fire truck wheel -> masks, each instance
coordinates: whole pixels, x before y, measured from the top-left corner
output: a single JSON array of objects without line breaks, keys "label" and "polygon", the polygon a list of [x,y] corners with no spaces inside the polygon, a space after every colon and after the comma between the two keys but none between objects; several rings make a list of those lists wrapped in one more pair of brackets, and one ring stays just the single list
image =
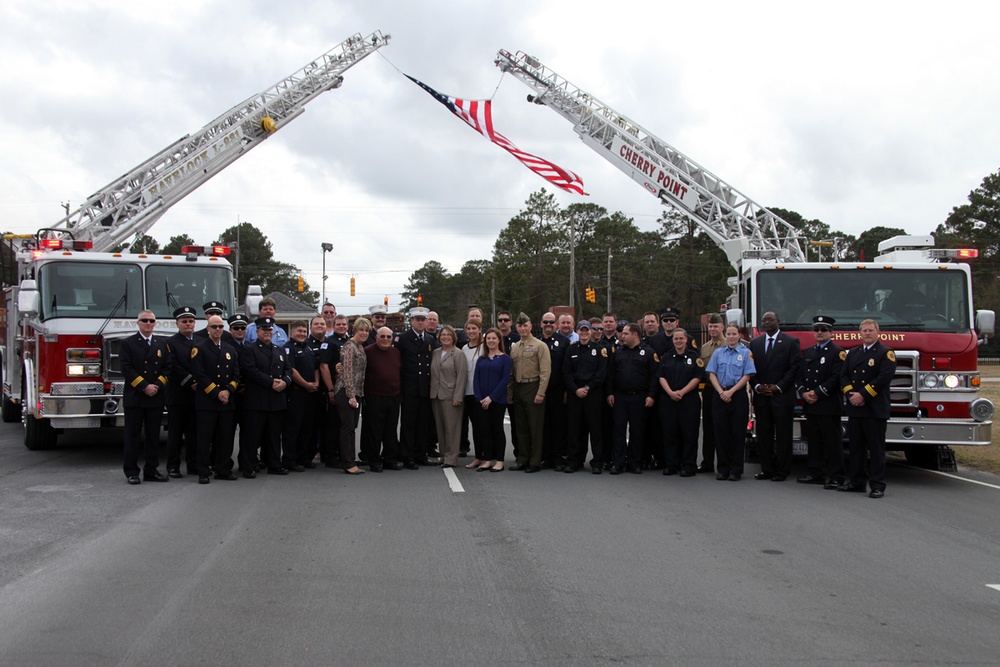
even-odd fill
[{"label": "fire truck wheel", "polygon": [[37,419],[31,415],[25,415],[24,419],[25,445],[29,450],[39,450],[50,449],[56,446],[56,433],[48,420],[41,419]]},{"label": "fire truck wheel", "polygon": [[0,417],[4,423],[14,423],[21,420],[21,408],[20,404],[12,402],[7,396],[3,396],[0,406]]},{"label": "fire truck wheel", "polygon": [[904,448],[904,452],[907,463],[914,466],[934,470],[938,470],[938,459],[936,447],[931,446],[918,446]]}]

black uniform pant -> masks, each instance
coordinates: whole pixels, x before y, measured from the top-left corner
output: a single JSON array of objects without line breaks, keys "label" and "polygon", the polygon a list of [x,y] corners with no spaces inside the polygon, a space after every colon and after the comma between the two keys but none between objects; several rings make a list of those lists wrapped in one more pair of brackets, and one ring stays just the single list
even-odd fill
[{"label": "black uniform pant", "polygon": [[167,424],[168,431],[167,452],[167,470],[179,470],[181,461],[181,450],[184,449],[187,474],[197,474],[197,422],[193,401],[167,406],[168,419]]},{"label": "black uniform pant", "polygon": [[754,413],[756,422],[757,446],[762,472],[778,477],[787,477],[791,474],[792,451],[792,432],[794,405],[776,405],[772,398],[764,396],[757,396],[754,401]]},{"label": "black uniform pant", "polygon": [[695,392],[687,393],[680,401],[675,401],[665,394],[659,398],[659,417],[662,430],[666,469],[681,470],[694,473],[697,467],[698,429],[700,414],[700,400]]},{"label": "black uniform pant", "polygon": [[713,410],[715,391],[710,382],[701,390],[702,404],[702,417],[701,466],[711,470],[715,470],[716,443]]},{"label": "black uniform pant", "polygon": [[395,463],[400,457],[398,436],[397,436],[400,412],[400,396],[386,396],[368,395],[364,397],[361,448],[363,454],[362,458],[369,464],[376,464],[380,462]]},{"label": "black uniform pant", "polygon": [[542,461],[556,465],[563,464],[567,456],[567,438],[566,423],[567,415],[564,390],[560,389],[546,393],[544,404],[545,410]]},{"label": "black uniform pant", "polygon": [[589,392],[586,397],[580,398],[573,392],[568,393],[567,414],[567,430],[568,444],[567,465],[577,468],[582,468],[586,461],[588,434],[592,453],[591,466],[600,469],[604,460],[604,447],[602,420],[603,408],[606,404],[602,392],[598,389]]},{"label": "black uniform pant", "polygon": [[647,413],[647,420],[644,432],[642,459],[643,466],[653,469],[659,468],[667,462],[666,454],[664,448],[664,436],[659,409],[659,404],[666,400],[670,400],[668,396],[656,395],[654,406]]},{"label": "black uniform pant", "polygon": [[287,408],[283,425],[282,442],[282,463],[286,468],[295,465],[303,465],[313,459],[312,449],[314,441],[314,412],[316,404],[314,394],[296,386],[288,390]]},{"label": "black uniform pant", "polygon": [[810,414],[806,413],[805,429],[808,445],[808,468],[811,475],[815,477],[830,480],[842,481],[844,477],[844,462],[840,415]]},{"label": "black uniform pant", "polygon": [[617,391],[614,395],[613,415],[614,419],[614,440],[612,456],[612,462],[615,467],[620,468],[628,467],[633,468],[640,467],[644,433],[647,416],[647,410],[645,406],[646,394],[642,392],[631,394]]},{"label": "black uniform pant", "polygon": [[873,490],[885,491],[885,440],[887,420],[870,417],[857,417],[851,416],[848,421],[849,451],[849,462],[847,470],[847,477],[851,483],[864,486],[866,475],[866,456],[869,460],[868,486]]},{"label": "black uniform pant", "polygon": [[159,464],[157,449],[159,442],[159,435],[163,412],[163,407],[126,407],[124,415],[124,446],[123,469],[126,476],[135,476],[139,475],[138,458],[144,448],[145,462],[143,470],[144,474],[151,474],[156,471]]},{"label": "black uniform pant", "polygon": [[602,400],[601,411],[601,424],[602,432],[601,437],[603,445],[601,452],[601,459],[606,467],[612,465],[614,444],[615,439],[614,432],[615,417],[613,408],[607,404],[606,400]]},{"label": "black uniform pant", "polygon": [[742,475],[744,471],[744,454],[747,426],[749,418],[749,399],[746,390],[740,390],[733,395],[731,401],[727,403],[716,393],[713,398],[713,413],[719,474],[728,475]]},{"label": "black uniform pant", "polygon": [[402,456],[405,461],[427,462],[430,430],[433,419],[430,398],[416,395],[407,394],[402,397],[401,410],[401,422],[400,439]]},{"label": "black uniform pant", "polygon": [[339,447],[341,467],[347,469],[355,466],[356,452],[356,433],[361,411],[360,404],[355,409],[351,407],[345,389],[341,388],[335,394],[336,405],[340,419]]},{"label": "black uniform pant", "polygon": [[255,471],[257,462],[257,449],[263,445],[262,456],[264,463],[268,469],[277,469],[281,467],[281,439],[285,410],[279,410],[269,411],[245,408],[242,418],[240,444],[238,459],[240,471]]},{"label": "black uniform pant", "polygon": [[234,411],[230,410],[196,410],[198,449],[198,475],[204,477],[210,475],[210,467],[214,466],[216,474],[231,472],[233,467],[232,455],[233,447],[232,435]]}]

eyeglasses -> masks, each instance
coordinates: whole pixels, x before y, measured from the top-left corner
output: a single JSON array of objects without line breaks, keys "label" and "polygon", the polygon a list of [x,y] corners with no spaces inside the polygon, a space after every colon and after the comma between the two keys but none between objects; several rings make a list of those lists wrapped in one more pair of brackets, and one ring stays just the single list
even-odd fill
[{"label": "eyeglasses", "polygon": [[155,323],[156,321],[155,319],[147,318],[140,318],[138,321],[142,323]]},{"label": "eyeglasses", "polygon": [[512,321],[511,318],[498,318],[497,321],[500,322],[510,322]]},{"label": "eyeglasses", "polygon": [[377,338],[384,339],[389,339],[394,338],[392,334],[385,335],[379,334],[378,333]]},{"label": "eyeglasses", "polygon": [[248,327],[240,325],[242,326],[233,326],[231,327],[231,331],[244,331]]},{"label": "eyeglasses", "polygon": [[224,325],[209,325],[208,329],[209,328],[214,329],[224,329]]}]

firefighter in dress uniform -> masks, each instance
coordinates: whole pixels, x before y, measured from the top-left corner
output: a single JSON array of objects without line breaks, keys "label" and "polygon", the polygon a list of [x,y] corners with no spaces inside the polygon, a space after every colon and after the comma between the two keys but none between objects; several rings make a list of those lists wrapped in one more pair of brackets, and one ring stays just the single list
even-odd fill
[{"label": "firefighter in dress uniform", "polygon": [[192,475],[197,473],[197,428],[194,401],[196,387],[191,368],[191,352],[195,343],[193,336],[196,321],[194,308],[187,306],[176,309],[173,314],[179,332],[167,338],[166,345],[172,356],[172,369],[167,394],[168,428],[167,459],[167,473],[169,477],[179,478],[183,476],[180,471],[181,451],[184,447],[187,473]]},{"label": "firefighter in dress uniform", "polygon": [[246,385],[239,457],[240,468],[245,478],[254,478],[257,463],[256,452],[266,434],[266,448],[261,452],[268,474],[287,475],[289,471],[281,465],[281,435],[283,421],[287,407],[286,391],[291,380],[291,363],[283,347],[272,345],[273,318],[263,317],[255,320],[257,339],[248,346],[240,358],[241,374]]},{"label": "firefighter in dress uniform", "polygon": [[198,472],[200,484],[209,484],[212,467],[216,479],[230,481],[238,479],[234,473],[232,456],[233,444],[232,434],[235,405],[233,398],[239,387],[239,359],[234,347],[222,341],[225,323],[220,315],[211,315],[208,319],[208,336],[191,350],[191,364],[194,377],[199,389],[195,394],[195,404],[198,445]]},{"label": "firefighter in dress uniform", "polygon": [[296,321],[289,327],[291,339],[284,349],[291,361],[291,381],[287,394],[288,406],[284,423],[282,440],[284,453],[282,464],[286,469],[296,472],[304,472],[306,463],[311,463],[315,453],[315,435],[314,426],[316,405],[315,398],[319,391],[320,381],[317,357],[306,341],[309,337],[308,326],[305,321]]},{"label": "firefighter in dress uniform", "polygon": [[808,474],[797,478],[796,482],[808,484],[823,484],[827,490],[835,489],[843,482],[844,474],[843,446],[841,436],[841,409],[840,374],[847,352],[831,341],[835,318],[823,315],[813,317],[813,327],[816,344],[803,350],[797,381],[797,394],[803,401],[803,411],[806,417],[805,428],[808,445]]},{"label": "firefighter in dress uniform", "polygon": [[591,340],[592,331],[589,320],[581,320],[577,325],[578,341],[569,345],[563,367],[563,378],[567,396],[567,443],[568,451],[565,472],[572,473],[582,468],[586,460],[588,432],[590,440],[592,453],[591,465],[593,474],[600,474],[603,468],[602,457],[602,448],[611,444],[602,441],[602,426],[601,422],[604,386],[608,359],[608,350]]},{"label": "firefighter in dress uniform", "polygon": [[160,429],[166,397],[166,388],[171,368],[171,359],[165,342],[152,334],[156,322],[155,315],[150,311],[146,310],[139,313],[137,322],[140,332],[123,340],[119,349],[120,368],[124,379],[123,405],[125,414],[124,421],[124,459],[123,468],[129,484],[135,485],[140,484],[138,461],[141,439],[145,450],[145,464],[143,470],[143,480],[148,481],[165,482],[169,479],[157,470],[159,463],[157,452]]}]

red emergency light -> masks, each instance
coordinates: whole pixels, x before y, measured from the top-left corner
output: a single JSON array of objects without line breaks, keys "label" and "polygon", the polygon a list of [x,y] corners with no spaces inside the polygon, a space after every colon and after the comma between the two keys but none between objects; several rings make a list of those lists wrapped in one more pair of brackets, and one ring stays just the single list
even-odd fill
[{"label": "red emergency light", "polygon": [[62,240],[64,239],[42,239],[40,242],[40,248],[48,250],[91,250],[93,246],[93,241]]},{"label": "red emergency light", "polygon": [[182,254],[189,255],[203,255],[226,256],[231,255],[231,248],[224,245],[213,245],[207,251],[205,246],[197,245],[184,245],[181,250]]}]

